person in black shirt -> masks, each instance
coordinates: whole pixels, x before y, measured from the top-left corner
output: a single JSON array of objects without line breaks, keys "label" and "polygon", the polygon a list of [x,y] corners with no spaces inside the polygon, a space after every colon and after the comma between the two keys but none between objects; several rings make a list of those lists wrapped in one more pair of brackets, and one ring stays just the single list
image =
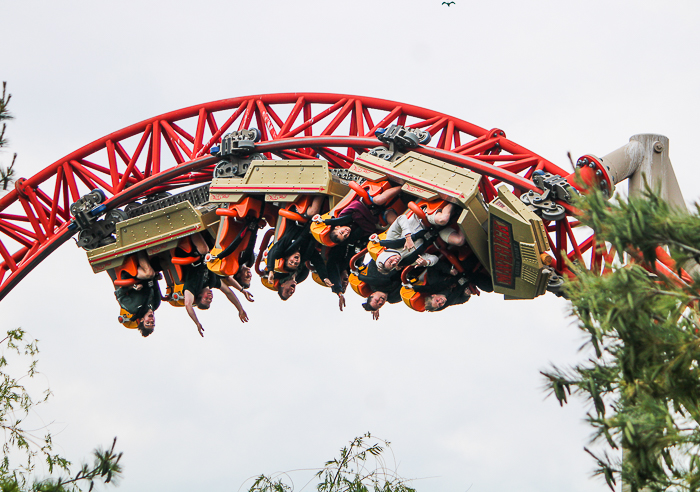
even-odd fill
[{"label": "person in black shirt", "polygon": [[[183,291],[185,299],[185,307],[189,316],[195,324],[200,335],[204,336],[204,329],[198,319],[193,307],[196,306],[200,309],[205,310],[209,308],[213,299],[213,294],[212,289],[220,289],[233,305],[237,308],[241,322],[248,322],[248,317],[240,302],[230,287],[233,287],[243,291],[242,287],[231,277],[219,277],[208,269],[205,264],[200,263],[195,266],[183,266]],[[247,299],[252,302],[252,296],[246,292],[243,292]]]},{"label": "person in black shirt", "polygon": [[472,294],[478,294],[480,289],[486,292],[492,292],[493,288],[490,276],[481,265],[475,255],[472,254],[460,262],[463,272],[461,273],[448,261],[444,259],[440,260],[437,265],[426,270],[423,274],[425,278],[425,285],[414,285],[413,290],[428,294],[425,298],[425,307],[427,311],[439,311],[449,306],[466,303]]}]

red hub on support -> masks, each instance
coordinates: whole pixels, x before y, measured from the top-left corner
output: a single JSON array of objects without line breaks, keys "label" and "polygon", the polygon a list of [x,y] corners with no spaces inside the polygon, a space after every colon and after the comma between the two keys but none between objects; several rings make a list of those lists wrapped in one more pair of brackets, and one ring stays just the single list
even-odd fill
[{"label": "red hub on support", "polygon": [[[563,176],[570,175],[559,167],[506,138],[502,129],[486,130],[458,118],[415,106],[379,99],[346,95],[310,93],[289,93],[250,96],[221,100],[182,109],[154,117],[105,136],[63,157],[30,178],[18,180],[14,189],[0,200],[0,300],[45,257],[70,238],[70,204],[97,187],[105,192],[107,208],[116,208],[141,197],[211,180],[216,159],[209,154],[211,147],[219,144],[226,132],[257,127],[263,136],[255,148],[266,155],[287,159],[327,159],[333,168],[348,168],[357,154],[383,144],[374,136],[375,130],[394,124],[423,129],[433,135],[432,146],[421,146],[417,152],[475,171],[483,176],[480,188],[487,202],[496,194],[495,187],[503,182],[511,186],[516,194],[538,189],[530,179],[537,170]],[[605,251],[600,251],[590,233],[579,243],[573,229],[578,223],[571,217],[574,211],[570,205],[561,204],[566,210],[566,217],[547,226],[559,274],[567,272],[564,256],[582,261],[584,252],[591,250],[590,264],[599,268]]]}]

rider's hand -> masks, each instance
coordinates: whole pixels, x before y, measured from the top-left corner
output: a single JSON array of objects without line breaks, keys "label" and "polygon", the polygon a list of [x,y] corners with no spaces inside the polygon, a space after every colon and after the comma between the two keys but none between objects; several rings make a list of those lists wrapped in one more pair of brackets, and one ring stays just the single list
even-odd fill
[{"label": "rider's hand", "polygon": [[247,314],[244,310],[240,310],[239,313],[239,317],[242,323],[243,321],[244,323],[249,321]]},{"label": "rider's hand", "polygon": [[415,247],[415,245],[410,234],[406,236],[405,237],[405,248],[409,251],[414,249]]},{"label": "rider's hand", "polygon": [[323,281],[326,286],[330,288],[331,286],[332,288],[334,284],[328,278],[324,278]]},{"label": "rider's hand", "polygon": [[373,320],[378,320],[379,318],[379,310],[374,310],[376,311],[372,311],[372,314]]},{"label": "rider's hand", "polygon": [[203,326],[199,323],[197,323],[197,328],[199,333],[203,338],[204,334],[204,330]]},{"label": "rider's hand", "polygon": [[338,294],[339,300],[339,308],[342,313],[344,307],[346,306],[346,302],[343,294],[341,293]]},{"label": "rider's hand", "polygon": [[424,267],[428,265],[428,260],[422,257],[420,257],[415,261],[415,265],[418,267]]},{"label": "rider's hand", "polygon": [[240,292],[243,294],[247,301],[252,302],[254,302],[253,294],[248,291],[244,289]]}]

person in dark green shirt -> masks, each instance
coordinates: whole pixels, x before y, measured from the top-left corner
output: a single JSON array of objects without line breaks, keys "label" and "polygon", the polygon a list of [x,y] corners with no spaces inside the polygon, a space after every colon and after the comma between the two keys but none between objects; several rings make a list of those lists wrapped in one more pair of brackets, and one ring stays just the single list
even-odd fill
[{"label": "person in dark green shirt", "polygon": [[155,325],[154,311],[160,306],[161,300],[161,292],[156,277],[156,272],[150,262],[145,251],[138,251],[136,255],[138,263],[136,278],[139,282],[133,286],[127,287],[120,287],[116,289],[115,295],[121,307],[131,315],[129,321],[138,320],[138,329],[143,337],[147,337],[154,331]]},{"label": "person in dark green shirt", "polygon": [[121,307],[132,315],[130,320],[138,320],[138,329],[143,337],[149,336],[155,330],[155,322],[154,311],[157,310],[161,303],[161,292],[157,280],[153,278],[137,284],[132,287],[120,287],[115,291],[115,295]]}]

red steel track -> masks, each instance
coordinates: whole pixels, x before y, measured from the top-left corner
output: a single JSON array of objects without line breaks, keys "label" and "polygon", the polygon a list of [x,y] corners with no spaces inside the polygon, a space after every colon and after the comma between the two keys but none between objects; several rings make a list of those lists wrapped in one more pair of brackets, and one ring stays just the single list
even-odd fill
[{"label": "red steel track", "polygon": [[[374,136],[375,129],[393,124],[426,129],[434,137],[428,146],[419,148],[418,152],[473,170],[483,175],[480,188],[486,200],[491,200],[499,183],[508,183],[518,192],[537,189],[529,179],[536,169],[565,176],[569,173],[510,140],[499,129],[487,130],[452,116],[411,105],[373,98],[346,95],[314,93],[285,93],[232,98],[189,107],[153,117],[105,136],[63,157],[30,178],[17,180],[15,189],[0,199],[0,300],[39,263],[73,235],[67,230],[70,204],[95,187],[102,189],[108,198],[107,208],[115,208],[152,193],[210,181],[216,159],[209,155],[211,147],[220,143],[222,135],[230,131],[256,127],[263,133],[257,148],[271,158],[314,159],[319,155],[336,168],[348,168],[357,154],[382,144]],[[565,268],[561,252],[583,261],[583,252],[592,251],[587,263],[600,269],[606,252],[598,249],[592,235],[579,244],[573,232],[577,222],[567,215],[566,219],[548,225],[548,229],[560,274]],[[574,211],[567,206],[569,215]]]}]

